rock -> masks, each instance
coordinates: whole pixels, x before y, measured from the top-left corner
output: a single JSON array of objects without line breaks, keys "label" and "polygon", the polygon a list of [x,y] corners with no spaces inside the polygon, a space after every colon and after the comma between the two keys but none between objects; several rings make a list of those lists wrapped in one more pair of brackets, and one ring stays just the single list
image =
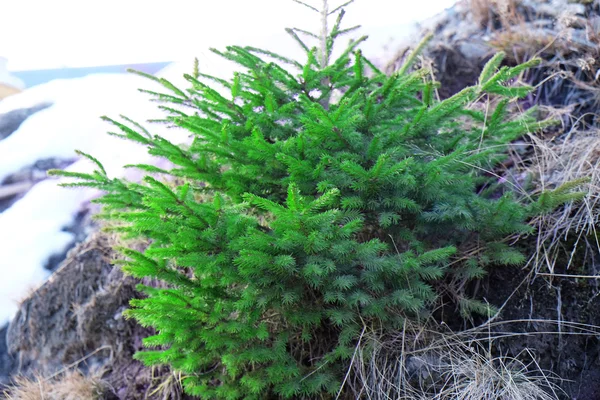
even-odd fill
[{"label": "rock", "polygon": [[32,183],[25,181],[26,182],[21,182],[10,184],[0,186],[0,212],[6,209],[12,205],[17,196],[21,195],[27,192],[33,185]]},{"label": "rock", "polygon": [[47,178],[47,171],[51,169],[64,169],[77,160],[75,158],[69,159],[51,158],[47,158],[36,161],[33,165],[22,169],[6,177],[2,183],[4,184],[8,184],[25,181],[34,182],[38,182]]},{"label": "rock", "polygon": [[23,122],[30,116],[38,112],[51,106],[51,103],[42,103],[35,106],[28,108],[13,110],[3,114],[0,114],[0,140],[5,139],[18,129]]},{"label": "rock", "polygon": [[135,287],[138,282],[134,279],[123,275],[119,268],[110,264],[115,255],[111,249],[111,240],[105,235],[96,233],[69,253],[68,257],[48,281],[21,304],[18,312],[8,328],[8,352],[14,359],[14,373],[30,376],[37,374],[47,377],[67,368],[76,368],[86,375],[100,376],[112,389],[114,398],[132,400],[146,398],[146,391],[157,382],[156,377],[162,370],[151,370],[132,358],[133,354],[142,348],[142,338],[149,336],[152,332],[123,317],[123,311],[127,308],[129,300],[138,296]]},{"label": "rock", "polygon": [[8,324],[0,328],[0,393],[1,393],[3,386],[8,384],[10,380],[9,378],[13,370],[14,366],[14,362],[13,358],[8,354],[7,341],[7,336]]},{"label": "rock", "polygon": [[0,186],[0,212],[4,211],[17,201],[32,187],[37,183],[47,178],[47,171],[50,169],[64,169],[75,161],[74,159],[68,159],[49,158],[47,159],[39,160],[34,164],[20,170],[6,177]]},{"label": "rock", "polygon": [[442,86],[437,92],[442,99],[450,97],[467,86],[475,84],[485,63],[494,52],[480,26],[474,20],[467,2],[459,2],[453,7],[420,24],[421,35],[407,47],[398,49],[397,54],[388,64],[387,71],[391,72],[402,64],[411,47],[426,33],[433,33],[433,38],[426,48],[424,55],[424,66],[432,66],[435,76]]},{"label": "rock", "polygon": [[37,183],[47,178],[47,171],[50,169],[63,169],[72,164],[76,159],[67,159],[50,158],[39,160],[34,164],[18,171],[6,177],[0,186],[0,212],[4,211],[17,201],[32,187]]},{"label": "rock", "polygon": [[477,42],[469,41],[463,41],[458,44],[458,49],[461,54],[466,58],[470,60],[480,60],[490,55],[491,51],[489,45],[482,41]]},{"label": "rock", "polygon": [[[535,93],[537,105],[564,109],[571,107],[570,112],[562,117],[562,122],[567,131],[574,124],[600,127],[600,116],[597,112],[597,94],[589,88],[597,87],[597,79],[600,74],[600,69],[597,58],[598,41],[600,37],[600,10],[596,1],[543,0],[498,1],[477,0],[460,0],[454,7],[421,24],[421,37],[428,31],[434,35],[423,54],[423,62],[432,64],[436,78],[441,83],[440,98],[447,98],[465,87],[476,83],[479,73],[490,55],[503,50],[506,54],[505,65],[515,65],[535,55],[541,57],[544,63],[540,67],[531,69],[524,78],[534,86],[544,82]],[[391,72],[404,62],[407,52],[407,48],[399,48],[396,57],[390,61],[387,71]],[[486,9],[475,10],[473,4]]]}]

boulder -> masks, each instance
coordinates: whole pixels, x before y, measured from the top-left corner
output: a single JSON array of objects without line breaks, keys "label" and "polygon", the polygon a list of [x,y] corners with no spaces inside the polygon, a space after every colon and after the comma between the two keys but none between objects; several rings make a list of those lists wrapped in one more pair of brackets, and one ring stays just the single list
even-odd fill
[{"label": "boulder", "polygon": [[[600,65],[597,61],[600,38],[600,9],[597,1],[543,0],[459,0],[455,6],[420,25],[421,33],[416,40],[427,32],[434,35],[423,55],[423,62],[432,67],[436,78],[442,84],[438,94],[442,99],[451,96],[467,86],[475,84],[486,61],[497,52],[504,51],[507,56],[504,64],[515,65],[536,55],[544,61],[538,68],[532,69],[522,78],[531,84],[537,85],[544,81],[535,92],[535,104],[563,110],[562,119],[563,125],[567,130],[575,124],[596,126],[600,125],[600,117],[597,112],[597,82],[600,75]],[[408,46],[401,47],[390,61],[387,70],[391,72],[400,66],[413,45],[414,41]]]}]

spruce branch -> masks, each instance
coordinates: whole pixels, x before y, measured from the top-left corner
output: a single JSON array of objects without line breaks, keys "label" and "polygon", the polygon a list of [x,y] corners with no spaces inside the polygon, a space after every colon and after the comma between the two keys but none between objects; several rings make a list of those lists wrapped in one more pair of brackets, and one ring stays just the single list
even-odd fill
[{"label": "spruce branch", "polygon": [[346,2],[335,8],[327,14],[330,15],[335,14],[336,12],[349,5],[353,3],[356,0],[350,0]]},{"label": "spruce branch", "polygon": [[434,35],[430,33],[423,38],[418,44],[409,56],[404,62],[398,71],[399,74],[405,74],[412,65],[416,59],[422,52],[426,45],[430,42]]},{"label": "spruce branch", "polygon": [[320,11],[316,8],[302,1],[298,0],[291,0],[306,7],[318,13],[320,13]]}]

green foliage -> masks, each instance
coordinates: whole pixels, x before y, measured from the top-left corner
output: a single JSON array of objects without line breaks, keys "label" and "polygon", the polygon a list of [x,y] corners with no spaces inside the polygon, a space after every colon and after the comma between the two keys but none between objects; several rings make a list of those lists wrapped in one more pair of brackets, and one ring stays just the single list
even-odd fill
[{"label": "green foliage", "polygon": [[[362,329],[399,329],[404,318],[424,318],[447,285],[482,277],[488,267],[523,263],[523,255],[502,242],[506,236],[531,232],[526,218],[574,197],[567,188],[543,195],[537,202],[521,199],[500,184],[490,170],[506,156],[505,147],[511,140],[543,126],[528,114],[508,119],[506,104],[530,91],[529,87],[508,85],[511,79],[536,62],[500,69],[501,54],[493,58],[482,72],[479,84],[441,102],[434,99],[435,84],[424,70],[411,71],[408,64],[390,77],[382,73],[356,49],[361,40],[352,42],[340,56],[323,67],[317,59],[318,50],[305,44],[297,29],[288,31],[307,53],[303,64],[260,49],[233,46],[215,52],[241,66],[230,81],[204,75],[195,66],[193,74],[185,76],[191,87],[183,91],[164,79],[151,78],[164,86],[165,93],[146,92],[165,104],[169,123],[189,131],[194,137],[189,147],[175,144],[163,137],[151,135],[138,124],[107,119],[120,131],[112,134],[147,146],[149,153],[167,159],[175,166],[167,171],[151,165],[134,165],[148,174],[141,184],[109,177],[99,161],[83,153],[99,167],[93,174],[59,172],[79,179],[70,186],[89,186],[106,192],[97,201],[104,205],[103,217],[119,222],[117,229],[128,237],[147,239],[150,244],[144,252],[122,248],[124,271],[136,277],[162,280],[161,287],[139,286],[148,297],[132,301],[127,315],[158,332],[143,342],[150,349],[137,355],[146,365],[167,364],[184,373],[186,392],[206,399],[335,398]],[[488,305],[466,297],[457,289],[453,298],[463,314],[490,312]],[[502,98],[488,114],[475,111],[470,105],[483,95]],[[349,30],[340,30],[343,9],[326,41],[326,56],[331,58],[334,40]]]}]

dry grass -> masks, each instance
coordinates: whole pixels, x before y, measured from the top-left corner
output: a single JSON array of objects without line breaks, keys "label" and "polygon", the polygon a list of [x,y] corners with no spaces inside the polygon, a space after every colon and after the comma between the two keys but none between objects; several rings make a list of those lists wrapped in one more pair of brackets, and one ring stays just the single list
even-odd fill
[{"label": "dry grass", "polygon": [[469,3],[470,9],[474,20],[480,27],[488,27],[496,14],[498,16],[503,27],[509,27],[513,25],[517,22],[521,22],[522,18],[517,11],[517,0],[470,0]]},{"label": "dry grass", "polygon": [[[537,56],[541,56],[548,60],[557,55],[584,54],[595,50],[595,43],[589,40],[589,35],[585,34],[582,26],[586,22],[581,20],[567,4],[566,0],[561,0],[564,6],[562,8],[560,3],[556,3],[551,11],[552,15],[550,20],[546,14],[549,8],[541,6],[544,1],[537,0],[526,2],[527,6],[518,9],[517,5],[501,7],[497,5],[491,6],[488,12],[500,20],[500,29],[495,30],[489,44],[496,49],[506,52],[514,62],[518,63]],[[488,29],[492,23],[488,21]],[[538,9],[533,5],[538,4]]]},{"label": "dry grass", "polygon": [[102,399],[107,390],[106,385],[100,380],[86,377],[77,371],[73,371],[54,379],[45,379],[39,376],[33,379],[21,377],[15,379],[15,384],[4,393],[5,398],[9,400],[91,400]]},{"label": "dry grass", "polygon": [[[577,188],[588,194],[582,201],[570,203],[549,214],[538,217],[531,223],[539,230],[534,259],[537,273],[554,275],[558,270],[565,276],[580,276],[600,278],[600,267],[595,259],[600,253],[600,242],[596,231],[600,210],[600,176],[598,170],[600,162],[600,114],[596,111],[600,105],[600,64],[597,60],[600,55],[600,27],[596,19],[582,15],[578,8],[590,2],[562,0],[469,0],[471,17],[490,35],[489,44],[498,50],[503,50],[517,63],[538,55],[545,60],[541,66],[528,72],[527,81],[535,83],[536,89],[528,103],[545,105],[560,121],[566,133],[551,139],[530,135],[532,156],[515,162],[520,166],[509,174],[533,176],[533,196],[543,190],[556,188],[566,183],[586,179],[590,181]],[[588,266],[586,271],[570,271],[576,256]],[[598,13],[588,8],[592,16]]]},{"label": "dry grass", "polygon": [[[470,6],[464,20],[473,22],[480,27],[480,33],[473,36],[474,41],[481,40],[484,35],[490,38],[484,41],[494,49],[506,52],[511,63],[520,63],[537,56],[544,58],[544,64],[530,73],[531,81],[540,82],[554,74],[554,79],[541,86],[536,94],[538,99],[536,103],[560,107],[568,106],[577,114],[588,113],[600,104],[600,88],[598,81],[600,74],[600,64],[597,60],[600,56],[600,21],[597,10],[584,1],[563,0],[468,0]],[[462,30],[468,30],[468,22],[464,22]]]},{"label": "dry grass", "polygon": [[561,51],[565,48],[562,43],[557,41],[555,36],[552,33],[542,29],[532,29],[518,25],[510,29],[503,30],[494,35],[490,43],[496,50],[503,51],[515,62],[521,62],[541,53],[556,53]]},{"label": "dry grass", "polygon": [[[600,129],[590,131],[579,131],[555,142],[534,137],[534,155],[530,166],[525,170],[534,176],[534,182],[538,191],[555,188],[565,183],[587,179],[587,182],[582,182],[578,189],[587,194],[582,201],[568,203],[552,212],[535,218],[532,223],[538,230],[537,248],[535,258],[538,271],[554,274],[558,260],[566,260],[564,267],[568,270],[571,266],[576,252],[585,249],[600,252],[600,247],[596,227],[600,219]],[[570,238],[574,245],[567,247],[564,242]]]},{"label": "dry grass", "polygon": [[492,337],[483,341],[477,338],[477,332],[470,331],[459,334],[441,333],[442,327],[432,330],[418,329],[405,327],[404,331],[398,333],[396,337],[383,338],[376,335],[364,335],[356,351],[346,384],[351,386],[357,398],[372,400],[532,400],[550,400],[557,399],[560,390],[552,379],[539,368],[532,353],[525,351],[515,357],[493,356],[491,348]]},{"label": "dry grass", "polygon": [[151,383],[146,392],[145,398],[160,400],[179,400],[183,398],[183,392],[182,377],[181,373],[170,371],[166,372],[163,370],[158,370],[154,366],[151,370]]}]

